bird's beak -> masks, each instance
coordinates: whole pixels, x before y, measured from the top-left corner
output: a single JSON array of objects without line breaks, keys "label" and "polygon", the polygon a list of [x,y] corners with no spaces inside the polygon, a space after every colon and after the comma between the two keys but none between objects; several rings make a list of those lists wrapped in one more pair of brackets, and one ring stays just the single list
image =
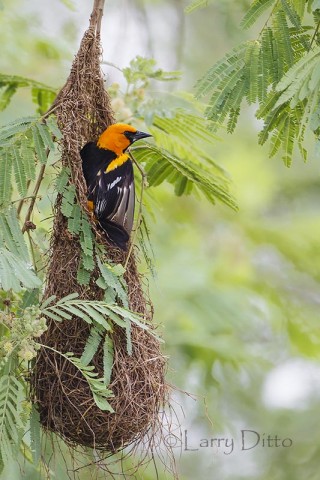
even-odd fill
[{"label": "bird's beak", "polygon": [[132,143],[136,142],[136,141],[144,138],[151,137],[152,135],[141,131],[137,131],[133,133],[130,132],[130,137],[127,133],[127,135]]}]

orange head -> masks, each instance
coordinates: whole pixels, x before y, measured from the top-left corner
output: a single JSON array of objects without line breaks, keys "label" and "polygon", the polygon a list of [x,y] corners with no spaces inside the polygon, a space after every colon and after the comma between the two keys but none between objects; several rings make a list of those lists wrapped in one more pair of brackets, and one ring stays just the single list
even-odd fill
[{"label": "orange head", "polygon": [[127,124],[119,123],[115,123],[117,124],[110,125],[101,135],[98,140],[97,145],[100,148],[110,150],[114,152],[119,156],[123,154],[123,153],[131,144],[140,139],[151,136],[151,135],[144,132],[139,131],[131,125]]}]

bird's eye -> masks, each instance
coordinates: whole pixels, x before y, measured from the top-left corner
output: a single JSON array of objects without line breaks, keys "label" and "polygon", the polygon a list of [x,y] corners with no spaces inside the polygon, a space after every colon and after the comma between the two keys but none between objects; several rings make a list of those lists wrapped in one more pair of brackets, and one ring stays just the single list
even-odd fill
[{"label": "bird's eye", "polygon": [[131,141],[133,140],[134,132],[128,131],[126,131],[122,133],[127,137],[125,138],[127,138]]}]

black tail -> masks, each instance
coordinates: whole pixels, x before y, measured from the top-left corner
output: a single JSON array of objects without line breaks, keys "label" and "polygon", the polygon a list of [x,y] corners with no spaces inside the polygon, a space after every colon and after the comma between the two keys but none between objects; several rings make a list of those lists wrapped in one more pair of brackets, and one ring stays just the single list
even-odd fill
[{"label": "black tail", "polygon": [[123,227],[111,221],[104,219],[103,220],[99,220],[99,223],[101,227],[105,232],[110,240],[110,241],[123,250],[127,250],[127,243],[129,239],[129,235]]}]

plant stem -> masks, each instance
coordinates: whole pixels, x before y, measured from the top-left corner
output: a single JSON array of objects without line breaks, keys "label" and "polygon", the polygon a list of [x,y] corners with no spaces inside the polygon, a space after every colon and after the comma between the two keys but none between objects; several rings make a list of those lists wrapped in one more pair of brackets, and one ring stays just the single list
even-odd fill
[{"label": "plant stem", "polygon": [[316,39],[317,35],[319,31],[320,26],[320,22],[318,22],[314,33],[310,43],[310,49],[309,49],[310,51],[312,47],[314,42]]},{"label": "plant stem", "polygon": [[[43,179],[46,166],[47,165],[41,165],[40,171],[37,179],[30,204],[26,215],[24,224],[22,228],[22,234],[23,232],[24,234],[27,229],[27,222],[29,222],[31,217],[38,193]],[[49,153],[47,150],[47,157]]]},{"label": "plant stem", "polygon": [[[19,219],[20,215],[23,205],[25,198],[29,198],[27,197],[20,199],[19,204],[17,210],[17,215]],[[28,180],[27,183],[27,188],[26,190],[28,191],[31,181],[32,180]]]},{"label": "plant stem", "polygon": [[27,233],[29,241],[31,253],[33,265],[35,273],[37,273],[36,259],[34,250],[32,237],[30,233],[30,230],[27,230]]},{"label": "plant stem", "polygon": [[142,178],[141,185],[141,190],[139,202],[139,209],[137,217],[136,225],[133,236],[132,236],[129,248],[124,265],[125,270],[126,269],[133,249],[134,244],[134,240],[135,240],[141,223],[142,215],[142,202],[143,198],[144,188],[146,184],[146,174],[137,162],[130,151],[129,150],[129,155],[133,162],[136,166],[138,169],[140,173]]}]

